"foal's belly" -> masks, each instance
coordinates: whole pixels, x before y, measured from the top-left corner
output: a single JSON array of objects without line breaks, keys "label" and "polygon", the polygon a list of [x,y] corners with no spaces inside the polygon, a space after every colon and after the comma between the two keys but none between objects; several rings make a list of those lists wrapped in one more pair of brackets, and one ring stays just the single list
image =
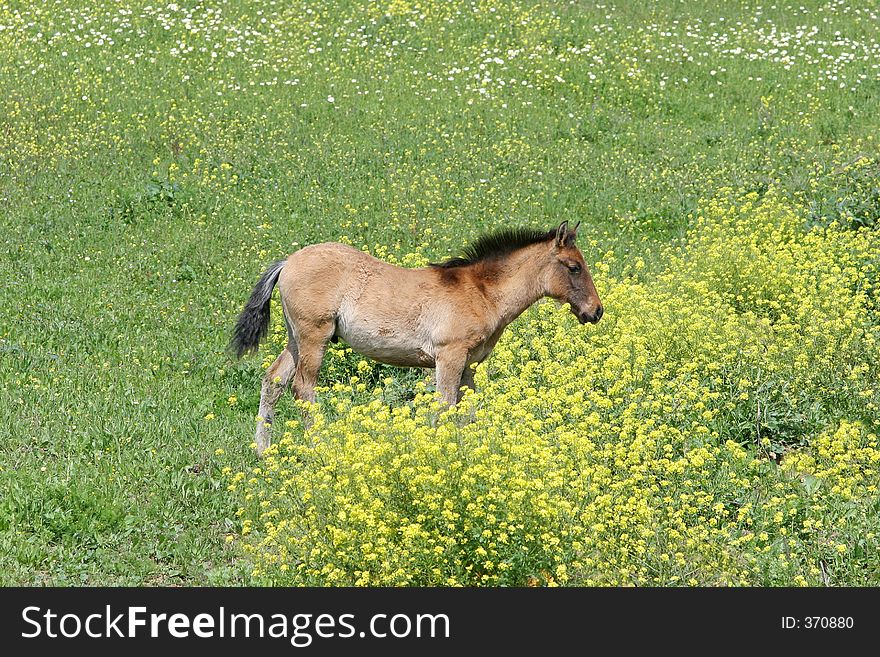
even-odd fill
[{"label": "foal's belly", "polygon": [[361,348],[349,343],[355,351],[376,361],[389,365],[400,367],[416,367],[431,368],[435,367],[435,358],[424,350],[417,348],[411,351],[389,350],[384,350],[380,348],[372,347]]},{"label": "foal's belly", "polygon": [[374,360],[387,364],[402,367],[435,367],[434,351],[420,335],[407,335],[402,331],[387,327],[365,326],[356,321],[338,321],[336,335],[343,340],[355,351]]}]

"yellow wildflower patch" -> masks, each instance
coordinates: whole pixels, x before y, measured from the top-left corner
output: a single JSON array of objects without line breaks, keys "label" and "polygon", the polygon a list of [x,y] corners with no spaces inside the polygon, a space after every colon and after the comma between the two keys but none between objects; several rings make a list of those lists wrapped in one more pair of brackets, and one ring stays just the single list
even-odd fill
[{"label": "yellow wildflower patch", "polygon": [[[389,404],[381,385],[369,400],[336,402],[315,408],[316,422],[301,440],[284,439],[245,486],[248,548],[264,581],[316,585],[672,585],[819,584],[818,561],[876,560],[877,540],[860,534],[875,504],[880,447],[869,418],[876,398],[859,372],[878,357],[875,306],[880,239],[875,231],[804,227],[804,209],[771,190],[764,195],[723,193],[703,205],[684,242],[663,251],[659,271],[600,281],[608,315],[595,329],[582,328],[552,302],[538,304],[504,337],[489,360],[476,369],[477,390],[451,411],[440,408],[431,391],[419,392],[411,402]],[[367,375],[372,367],[358,359],[351,370]],[[351,394],[352,386],[333,386],[337,394]]]}]

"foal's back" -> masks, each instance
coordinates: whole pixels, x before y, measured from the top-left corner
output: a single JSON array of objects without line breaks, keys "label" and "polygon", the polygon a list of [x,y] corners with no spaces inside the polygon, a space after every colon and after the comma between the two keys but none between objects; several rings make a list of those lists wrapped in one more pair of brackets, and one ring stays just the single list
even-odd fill
[{"label": "foal's back", "polygon": [[322,318],[326,315],[336,315],[341,307],[352,304],[373,307],[379,313],[393,309],[399,313],[419,307],[419,297],[424,295],[431,278],[430,273],[423,269],[406,269],[381,261],[366,253],[341,243],[323,243],[305,247],[289,255],[279,278],[279,285],[282,295],[293,304],[291,310],[303,309],[303,316]]},{"label": "foal's back", "polygon": [[436,345],[444,340],[444,333],[452,318],[466,324],[468,318],[461,316],[467,300],[442,283],[438,272],[430,268],[406,269],[379,260],[350,246],[336,243],[324,243],[304,248],[290,255],[278,280],[286,315],[297,333],[319,329],[330,333],[327,337],[338,336],[363,355],[393,365],[430,367],[434,365]]}]

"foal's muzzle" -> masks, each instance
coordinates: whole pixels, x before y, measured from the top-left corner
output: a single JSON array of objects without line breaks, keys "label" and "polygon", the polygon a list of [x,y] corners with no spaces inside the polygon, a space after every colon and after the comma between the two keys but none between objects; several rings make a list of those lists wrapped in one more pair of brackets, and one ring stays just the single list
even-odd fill
[{"label": "foal's muzzle", "polygon": [[583,311],[576,314],[581,324],[589,323],[596,324],[602,317],[604,313],[604,308],[599,304],[593,312]]}]

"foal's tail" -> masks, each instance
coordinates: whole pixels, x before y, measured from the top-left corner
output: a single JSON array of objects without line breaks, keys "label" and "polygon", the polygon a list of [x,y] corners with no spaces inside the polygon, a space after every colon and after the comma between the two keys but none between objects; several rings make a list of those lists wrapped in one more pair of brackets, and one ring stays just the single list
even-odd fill
[{"label": "foal's tail", "polygon": [[278,260],[268,267],[253,290],[237,322],[228,348],[237,358],[241,358],[245,353],[256,351],[261,340],[267,335],[270,316],[270,302],[272,293],[286,260]]}]

